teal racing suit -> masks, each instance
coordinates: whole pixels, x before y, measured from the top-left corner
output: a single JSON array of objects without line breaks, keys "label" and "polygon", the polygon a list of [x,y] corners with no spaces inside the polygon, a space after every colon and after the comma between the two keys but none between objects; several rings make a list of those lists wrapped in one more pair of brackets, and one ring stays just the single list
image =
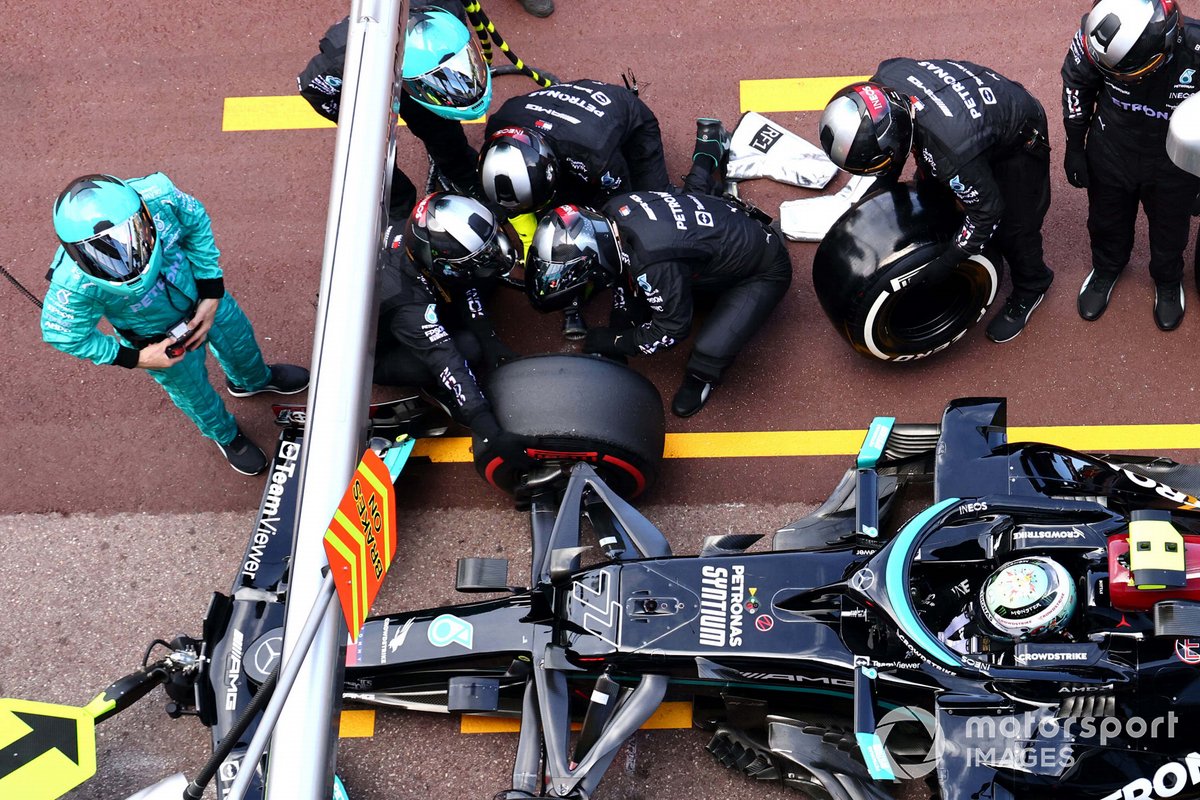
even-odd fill
[{"label": "teal racing suit", "polygon": [[[231,295],[226,293],[208,213],[197,199],[179,190],[165,174],[156,173],[126,182],[143,198],[155,223],[163,261],[159,279],[138,297],[119,296],[100,287],[97,281],[84,273],[60,246],[54,256],[41,321],[42,338],[59,351],[100,364],[136,368],[139,348],[164,339],[173,325],[190,320],[200,299],[220,299],[207,342],[225,375],[235,385],[252,390],[268,385],[271,373],[263,359],[248,318]],[[202,434],[220,444],[229,444],[238,432],[236,422],[209,381],[204,347],[199,347],[165,370],[147,370],[176,404],[197,426]],[[117,335],[104,334],[96,327],[103,316],[115,328]]]}]

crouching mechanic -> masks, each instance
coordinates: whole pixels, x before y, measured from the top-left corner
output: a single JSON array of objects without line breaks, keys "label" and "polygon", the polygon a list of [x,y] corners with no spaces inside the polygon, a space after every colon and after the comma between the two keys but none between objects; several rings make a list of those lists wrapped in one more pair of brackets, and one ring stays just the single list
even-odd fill
[{"label": "crouching mechanic", "polygon": [[516,356],[497,336],[484,307],[484,295],[518,260],[514,234],[503,226],[486,206],[471,198],[437,192],[419,202],[408,219],[402,236],[388,230],[381,274],[380,305],[374,367],[374,383],[418,387],[432,394],[457,420],[485,439],[497,455],[514,464],[532,464],[519,437],[502,430],[478,383],[471,365],[489,370]]},{"label": "crouching mechanic", "polygon": [[856,175],[879,175],[885,183],[898,180],[910,150],[916,153],[919,179],[940,181],[954,191],[966,214],[957,238],[916,276],[918,281],[938,281],[970,256],[979,254],[993,237],[1010,267],[1013,289],[1002,310],[987,326],[987,335],[993,342],[1007,342],[1020,334],[1054,279],[1044,260],[1041,229],[1050,202],[1049,155],[1046,115],[1041,105],[1024,87],[984,67],[965,61],[896,59],[882,62],[869,82],[854,84],[838,92],[825,108],[818,130],[822,147],[836,165]]},{"label": "crouching mechanic", "polygon": [[[476,39],[465,24],[463,5],[457,0],[413,3],[407,22],[402,71],[403,84],[398,113],[411,132],[422,141],[439,172],[458,192],[481,196],[477,169],[478,153],[469,145],[461,121],[481,118],[487,111],[492,95],[491,76]],[[330,27],[320,42],[320,52],[312,58],[297,80],[299,91],[317,113],[334,123],[338,122],[349,21],[348,17]],[[389,215],[399,225],[406,219],[418,199],[415,185],[397,166],[393,169]]]},{"label": "crouching mechanic", "polygon": [[[308,387],[308,369],[290,365],[265,364],[248,318],[225,288],[208,215],[199,201],[175,187],[167,176],[159,173],[127,181],[106,175],[89,175],[76,179],[58,196],[52,219],[61,245],[53,260],[41,321],[43,339],[59,350],[95,363],[146,369],[205,436],[215,441],[235,471],[253,476],[268,465],[264,453],[246,437],[208,380],[204,345],[211,349],[225,376],[228,393],[241,397],[269,391],[286,395]],[[102,334],[96,327],[103,316],[119,336]]]},{"label": "crouching mechanic", "polygon": [[561,307],[575,297],[613,285],[613,309],[609,327],[589,329],[583,350],[617,358],[650,354],[673,347],[690,335],[696,295],[715,296],[715,304],[695,339],[682,383],[673,397],[672,412],[683,418],[699,412],[743,346],[764,323],[786,292],[792,279],[792,264],[780,233],[740,206],[710,193],[717,179],[713,166],[723,163],[726,148],[719,141],[700,139],[687,182],[690,191],[638,192],[614,196],[599,212],[571,205],[557,207],[539,223],[526,267],[527,285],[532,305],[544,311]]},{"label": "crouching mechanic", "polygon": [[[483,189],[489,199],[512,216],[527,214],[540,215],[554,205],[575,204],[597,208],[616,193],[638,190],[671,190],[658,120],[648,106],[630,89],[593,80],[560,83],[508,100],[488,118],[479,166]],[[563,334],[572,340],[582,338],[587,330],[576,303],[564,309]]]}]

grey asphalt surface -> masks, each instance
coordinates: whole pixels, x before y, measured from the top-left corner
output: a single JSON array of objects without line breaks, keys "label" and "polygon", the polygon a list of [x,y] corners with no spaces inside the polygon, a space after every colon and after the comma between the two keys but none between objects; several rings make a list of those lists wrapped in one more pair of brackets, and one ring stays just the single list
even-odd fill
[{"label": "grey asphalt surface", "polygon": [[[334,134],[327,130],[224,133],[220,125],[224,97],[289,94],[324,29],[348,10],[343,0],[177,3],[130,0],[117,6],[73,0],[33,0],[0,6],[4,47],[0,98],[9,120],[0,130],[0,252],[5,266],[39,295],[53,249],[50,204],[70,178],[99,170],[129,177],[162,169],[210,209],[230,288],[253,319],[269,360],[307,363]],[[0,280],[0,360],[6,380],[0,392],[0,561],[0,695],[81,705],[108,682],[133,668],[150,638],[197,631],[211,591],[226,591],[245,544],[263,483],[231,472],[210,443],[195,434],[148,377],[76,361],[41,344],[33,306]],[[850,351],[826,321],[810,288],[811,245],[791,245],[797,275],[792,290],[701,415],[667,421],[671,432],[860,429],[878,412],[916,423],[936,420],[946,400],[961,395],[1007,394],[1012,424],[1049,425],[1192,422],[1200,379],[1189,362],[1200,320],[1195,309],[1172,335],[1154,329],[1143,225],[1132,264],[1101,321],[1085,324],[1075,314],[1075,293],[1088,268],[1083,192],[1067,187],[1058,167],[1063,131],[1052,123],[1054,202],[1045,227],[1047,258],[1058,279],[1024,336],[999,348],[975,331],[938,358],[902,367],[870,362]],[[891,55],[964,56],[1022,81],[1058,119],[1058,66],[1086,2],[1049,4],[839,0],[664,3],[614,0],[585,4],[564,0],[550,19],[534,20],[513,0],[485,0],[485,9],[522,58],[559,76],[616,80],[631,67],[662,124],[670,172],[686,169],[696,116],[739,117],[739,79],[865,74]],[[519,566],[528,548],[523,520],[466,465],[414,464],[403,494],[402,558],[375,608],[394,610],[451,602],[455,557],[507,553]],[[707,533],[772,531],[826,496],[849,459],[836,458],[685,459],[670,462],[645,507],[681,553],[695,548]],[[384,712],[372,739],[343,741],[339,761],[353,797],[377,800],[487,798],[504,785],[516,739],[509,735],[462,736],[454,719]],[[76,800],[115,800],[175,771],[194,773],[208,753],[208,733],[192,719],[168,720],[156,695],[99,728],[100,774],[70,796]],[[634,757],[619,758],[599,800],[780,798],[797,796],[759,786],[715,765],[697,731],[639,733]],[[495,308],[501,333],[522,353],[571,349],[558,335],[556,318],[534,316],[514,295]],[[263,445],[274,438],[267,397],[230,403],[249,433]],[[687,354],[681,350],[637,366],[670,397]],[[763,207],[814,194],[755,180],[742,193]],[[770,113],[771,119],[812,140],[818,113]],[[423,175],[424,155],[402,131],[400,161],[413,177]],[[519,77],[497,81],[497,100],[533,88]],[[482,126],[470,126],[467,136],[478,145]]]},{"label": "grey asphalt surface", "polygon": [[[0,517],[0,540],[5,542],[5,559],[0,560],[0,589],[5,597],[5,624],[0,629],[0,696],[82,706],[111,681],[137,668],[144,648],[154,637],[170,638],[179,633],[196,634],[212,591],[228,591],[251,524],[243,513],[214,514],[18,515]],[[459,718],[384,710],[377,712],[374,737],[340,741],[339,770],[354,800],[489,798],[508,781],[517,738],[510,734],[459,734]],[[440,508],[404,515],[399,533],[400,553],[372,610],[379,613],[470,601],[452,591],[456,558],[463,554],[512,558],[511,579],[518,582],[528,577],[529,548],[525,514],[510,510],[497,512]],[[208,756],[208,731],[193,719],[170,720],[164,713],[165,696],[158,690],[130,709],[97,726],[98,774],[68,796],[72,800],[119,800],[177,771],[193,777]],[[689,796],[700,798],[734,797],[753,786],[749,780],[720,766],[703,750],[709,735],[695,730],[641,731],[618,757],[596,800],[635,800]],[[680,552],[695,551],[708,533],[767,533],[806,513],[811,507],[793,504],[750,509],[735,505],[661,506],[650,517],[675,541]],[[753,795],[768,800],[798,795],[764,786]]]}]

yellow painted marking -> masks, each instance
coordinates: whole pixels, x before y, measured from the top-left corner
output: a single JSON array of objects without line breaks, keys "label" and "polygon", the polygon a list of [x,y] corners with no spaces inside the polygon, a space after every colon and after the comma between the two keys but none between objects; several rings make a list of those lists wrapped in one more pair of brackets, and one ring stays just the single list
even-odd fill
[{"label": "yellow painted marking", "polygon": [[[665,458],[696,458],[844,456],[856,455],[867,432],[862,430],[681,433],[667,434],[664,453]],[[1159,424],[1149,425],[1010,427],[1008,436],[1011,442],[1034,441],[1057,445],[1081,451],[1108,452],[1200,449],[1200,424]],[[412,455],[427,457],[437,463],[463,463],[472,461],[469,437],[418,440]]]},{"label": "yellow painted marking", "polygon": [[[0,797],[24,800],[49,800],[60,797],[92,776],[96,770],[96,750],[93,712],[84,708],[5,698],[0,700],[0,751],[4,756],[6,773],[0,779]],[[73,753],[68,756],[61,747]]]},{"label": "yellow painted marking", "polygon": [[[688,702],[666,702],[661,705],[641,728],[645,730],[690,728],[692,724],[692,704]],[[465,734],[472,733],[515,733],[519,731],[520,719],[515,717],[499,717],[482,715],[462,715],[460,732]],[[574,722],[571,729],[579,730],[580,726]]]},{"label": "yellow painted marking", "polygon": [[761,113],[822,110],[835,93],[848,84],[869,79],[869,75],[838,76],[758,80],[744,80],[740,81],[741,112],[754,111]]},{"label": "yellow painted marking", "polygon": [[335,128],[335,124],[316,113],[306,99],[298,95],[290,96],[225,97],[222,131],[255,131],[297,129]]},{"label": "yellow painted marking", "polygon": [[[332,128],[336,127],[334,123],[319,115],[305,99],[299,95],[280,96],[230,97],[224,99],[222,130],[227,132],[244,131],[263,131]],[[486,116],[476,120],[466,121],[466,125],[486,122]],[[398,119],[398,124],[403,126],[404,122]]]},{"label": "yellow painted marking", "polygon": [[339,732],[339,738],[368,738],[374,736],[375,722],[375,710],[343,710],[340,717]]}]

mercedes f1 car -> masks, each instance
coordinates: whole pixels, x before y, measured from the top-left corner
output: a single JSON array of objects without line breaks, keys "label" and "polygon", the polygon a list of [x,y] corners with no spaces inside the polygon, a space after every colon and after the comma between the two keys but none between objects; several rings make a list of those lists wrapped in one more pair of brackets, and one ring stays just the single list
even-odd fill
[{"label": "mercedes f1 car", "polygon": [[[857,459],[824,505],[776,532],[768,549],[750,535],[709,535],[695,555],[674,556],[665,536],[628,502],[652,470],[655,424],[634,431],[615,417],[613,431],[593,446],[559,436],[538,470],[514,476],[511,486],[529,511],[532,546],[531,586],[511,587],[503,560],[465,557],[459,561],[457,589],[493,594],[482,601],[374,617],[347,650],[346,701],[425,711],[510,714],[521,722],[514,768],[496,798],[592,798],[620,747],[666,699],[691,700],[696,724],[711,731],[710,753],[753,779],[795,787],[815,798],[882,800],[901,780],[924,779],[945,800],[1058,797],[1121,800],[1200,796],[1200,750],[1189,740],[1200,714],[1200,469],[1160,458],[1078,453],[1052,445],[1008,442],[1004,399],[954,400],[938,424],[898,424],[889,417],[873,421]],[[176,698],[194,689],[194,704],[219,743],[270,679],[251,654],[278,634],[262,589],[216,597],[201,640],[176,640],[172,655],[155,663]],[[560,356],[514,362],[501,370],[608,369],[621,397],[632,391],[651,409],[653,388],[616,364]],[[253,543],[246,554],[259,560],[239,581],[277,580],[277,565]],[[235,746],[212,769],[223,779],[240,767]],[[276,459],[292,454],[299,432],[285,429]],[[481,451],[476,462],[486,477],[502,467]],[[528,413],[508,406],[501,392],[497,414]]]}]

